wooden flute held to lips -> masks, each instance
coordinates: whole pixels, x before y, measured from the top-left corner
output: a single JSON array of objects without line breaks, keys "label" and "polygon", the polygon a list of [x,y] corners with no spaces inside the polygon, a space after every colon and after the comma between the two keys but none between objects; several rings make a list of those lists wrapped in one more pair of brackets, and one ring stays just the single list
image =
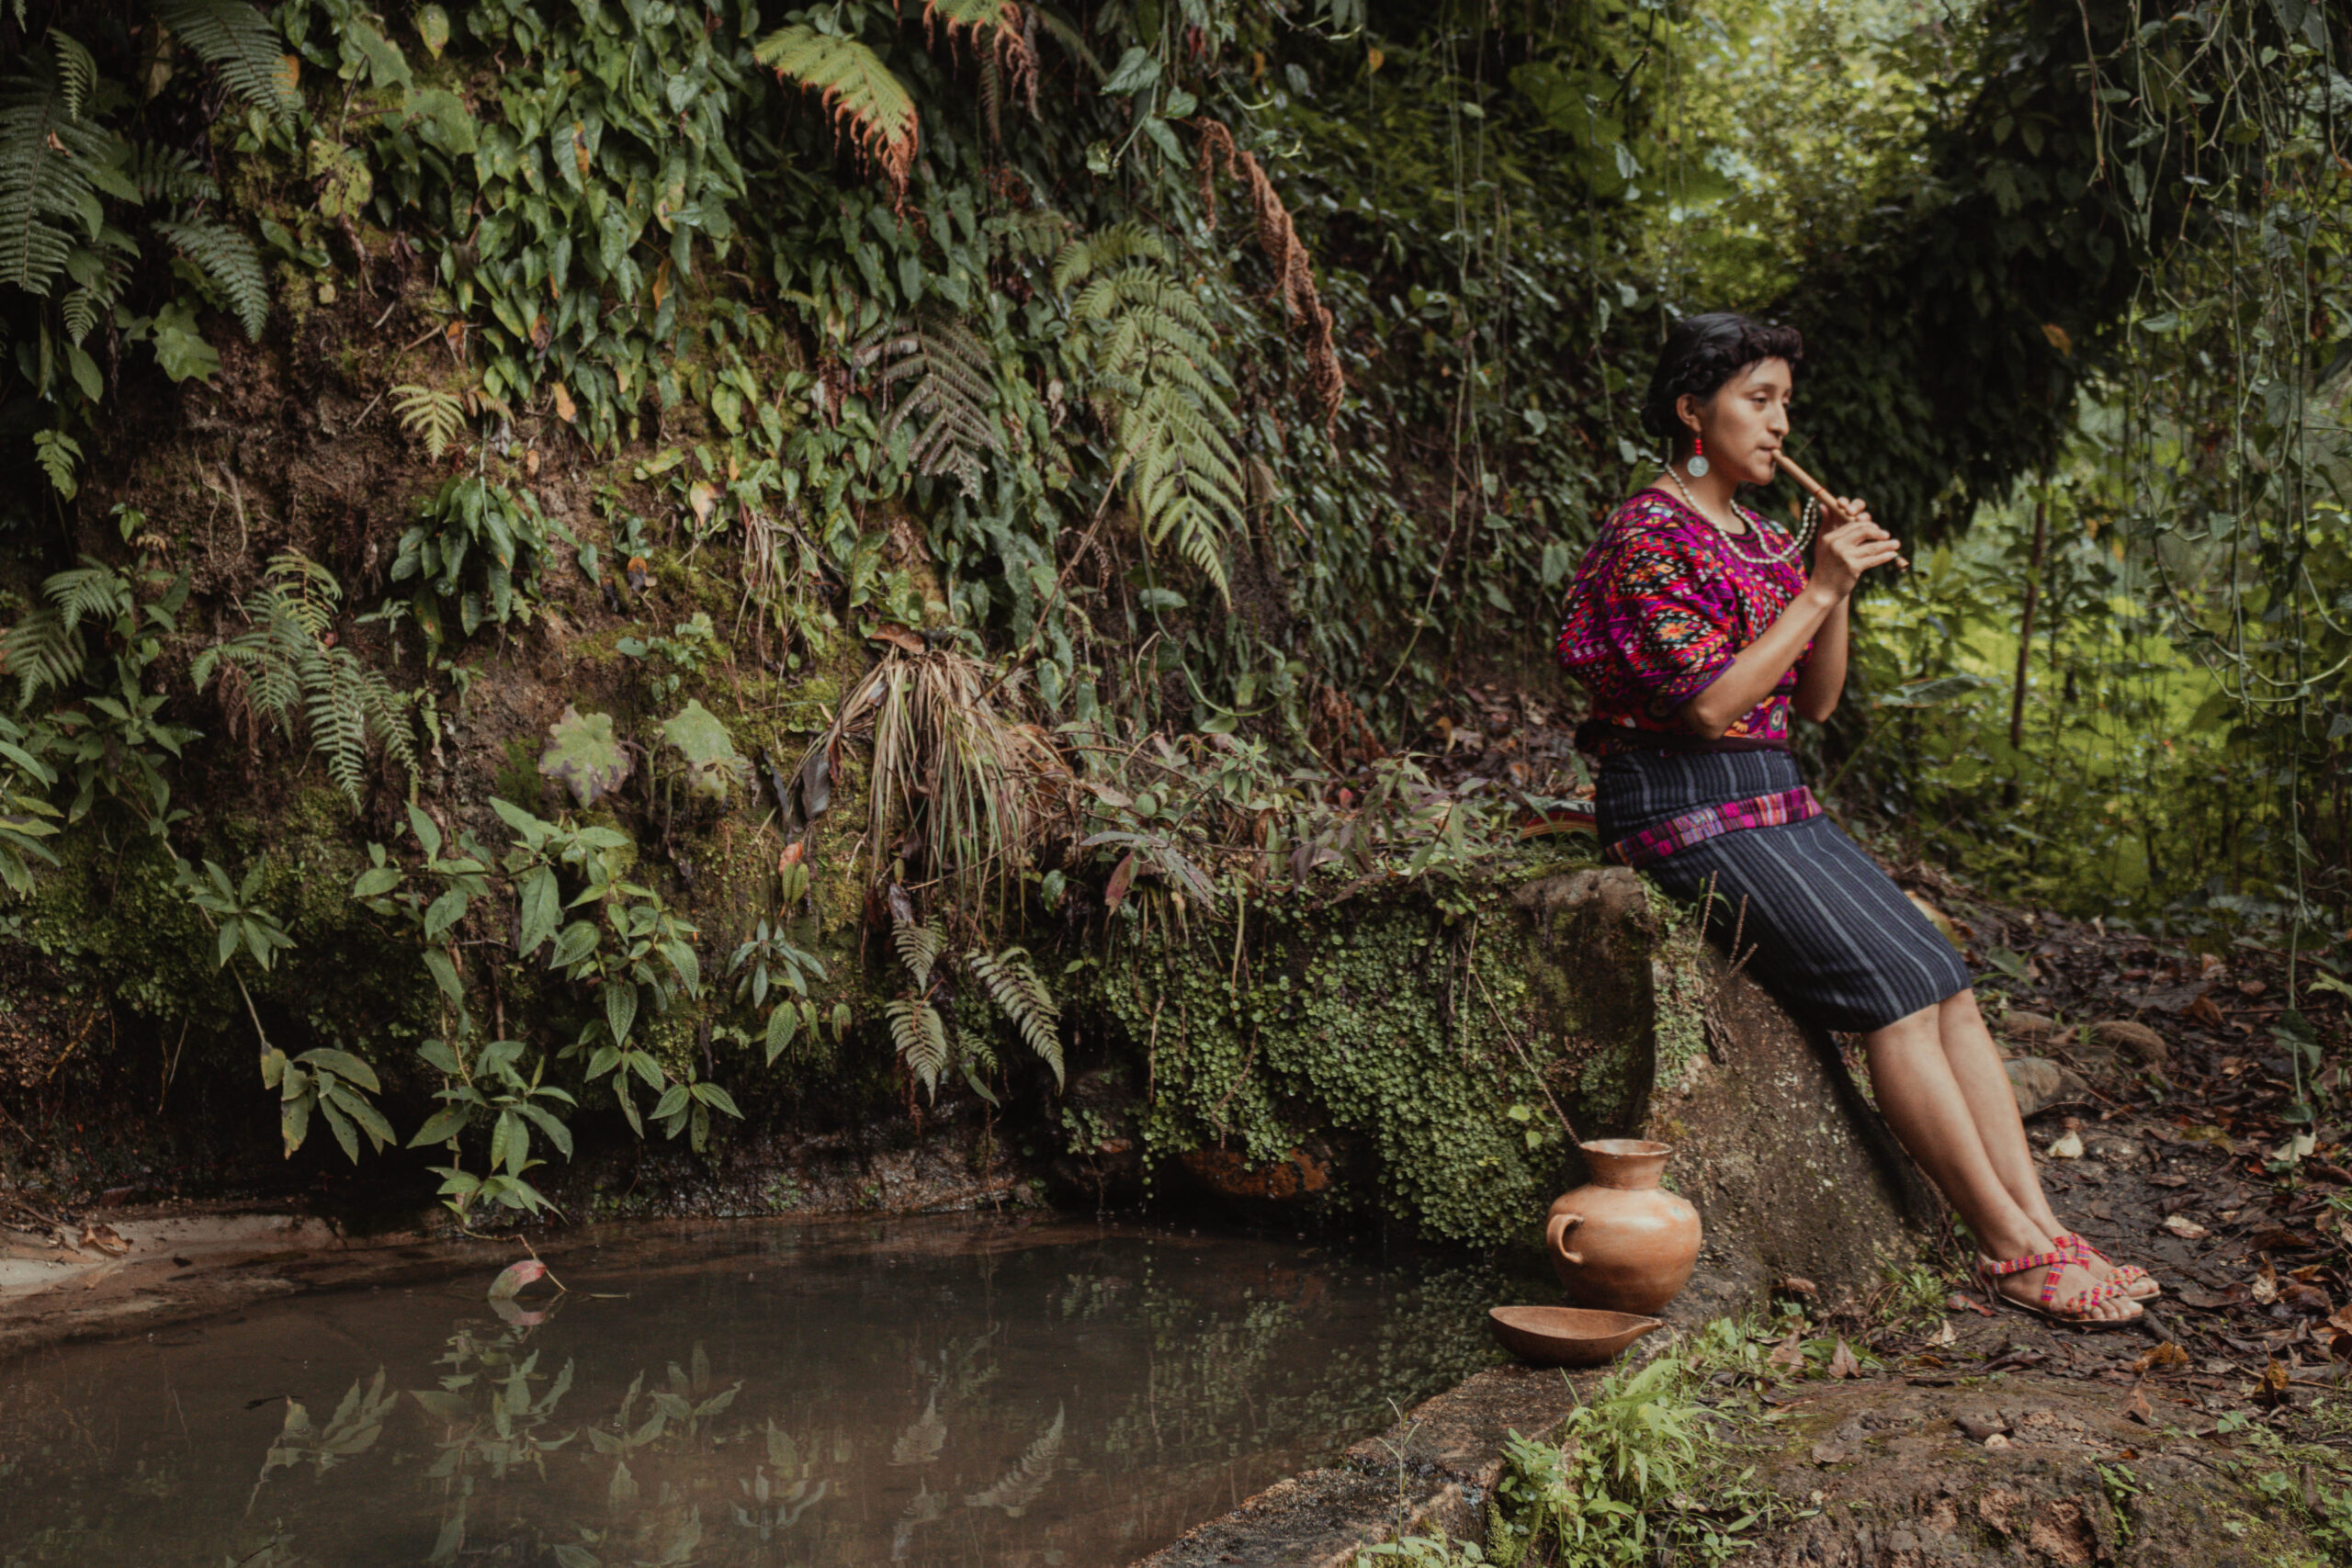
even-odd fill
[{"label": "wooden flute held to lips", "polygon": [[[1853,520],[1843,502],[1830,493],[1825,486],[1782,452],[1776,449],[1772,454],[1775,462],[1821,505],[1825,512],[1842,525]],[[1894,563],[1900,570],[1908,571],[1911,563],[1898,553]]]}]

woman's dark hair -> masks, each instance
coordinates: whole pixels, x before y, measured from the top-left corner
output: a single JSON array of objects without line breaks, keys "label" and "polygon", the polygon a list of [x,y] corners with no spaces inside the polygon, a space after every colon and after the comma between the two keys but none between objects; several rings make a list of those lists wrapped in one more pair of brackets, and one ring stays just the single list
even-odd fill
[{"label": "woman's dark hair", "polygon": [[1673,455],[1679,456],[1690,435],[1676,410],[1679,399],[1687,393],[1704,401],[1744,367],[1769,357],[1783,359],[1795,370],[1803,359],[1803,337],[1793,327],[1760,322],[1736,312],[1711,312],[1684,318],[1676,323],[1663,346],[1642,408],[1642,425]]}]

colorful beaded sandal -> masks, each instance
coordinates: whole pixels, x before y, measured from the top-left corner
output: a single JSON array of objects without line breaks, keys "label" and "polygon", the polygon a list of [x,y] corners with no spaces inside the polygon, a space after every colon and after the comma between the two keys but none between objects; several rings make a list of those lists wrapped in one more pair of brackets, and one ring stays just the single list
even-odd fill
[{"label": "colorful beaded sandal", "polygon": [[2052,1237],[2053,1247],[2106,1266],[2111,1270],[2109,1283],[2121,1285],[2129,1298],[2134,1301],[2147,1301],[2162,1295],[2162,1286],[2146,1269],[2134,1265],[2119,1265],[2078,1233],[2061,1233]]},{"label": "colorful beaded sandal", "polygon": [[[2098,1282],[2061,1301],[2055,1299],[2057,1282],[2069,1269],[2090,1272],[2082,1256],[2064,1249],[2000,1261],[1977,1257],[1974,1265],[1979,1282],[1996,1303],[2089,1332],[2124,1326],[2143,1315],[2136,1304],[2129,1315],[2110,1319],[2089,1315],[2110,1302],[2132,1300],[2125,1289],[2112,1281]],[[1996,1288],[2000,1278],[2037,1269],[2049,1269],[2036,1303],[2024,1302]]]}]

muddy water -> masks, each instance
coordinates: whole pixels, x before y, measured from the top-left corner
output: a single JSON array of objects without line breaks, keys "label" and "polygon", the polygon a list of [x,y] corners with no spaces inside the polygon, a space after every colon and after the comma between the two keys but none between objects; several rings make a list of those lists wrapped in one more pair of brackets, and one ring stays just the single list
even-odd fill
[{"label": "muddy water", "polygon": [[617,1236],[548,1258],[569,1293],[494,1311],[482,1288],[502,1257],[365,1291],[314,1293],[127,1344],[59,1348],[0,1370],[0,1562],[278,1568],[419,1563],[924,1565],[1114,1568],[1385,1424],[1392,1413],[1491,1359],[1477,1323],[1494,1282],[1417,1267],[1410,1278],[1299,1244],[961,1218],[842,1231],[754,1223]]}]

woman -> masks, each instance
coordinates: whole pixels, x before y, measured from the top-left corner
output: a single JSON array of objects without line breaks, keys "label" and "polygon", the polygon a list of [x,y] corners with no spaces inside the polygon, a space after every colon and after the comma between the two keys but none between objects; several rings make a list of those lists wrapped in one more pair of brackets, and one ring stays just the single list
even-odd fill
[{"label": "woman", "polygon": [[1598,825],[1610,859],[1642,868],[1678,898],[1708,901],[1702,917],[1796,1017],[1816,1027],[1862,1035],[1878,1105],[1906,1147],[1965,1222],[1979,1246],[1978,1274],[2001,1299],[2063,1322],[2106,1328],[2135,1319],[2157,1286],[2143,1269],[2116,1267],[2059,1221],[2043,1197],[2007,1077],[1977,1008],[1965,965],[1890,879],[1820,812],[1790,755],[1791,713],[1821,723],[1837,708],[1847,670],[1849,599],[1862,574],[1897,559],[1897,543],[1851,500],[1851,521],[1823,530],[1804,570],[1804,538],[1735,504],[1738,486],[1772,480],[1803,344],[1795,331],[1723,312],[1685,319],[1668,337],[1642,412],[1645,424],[1670,454],[1664,474],[1617,509],[1586,556],[1570,592],[1557,656],[1594,697],[1577,744],[1599,761]]}]

